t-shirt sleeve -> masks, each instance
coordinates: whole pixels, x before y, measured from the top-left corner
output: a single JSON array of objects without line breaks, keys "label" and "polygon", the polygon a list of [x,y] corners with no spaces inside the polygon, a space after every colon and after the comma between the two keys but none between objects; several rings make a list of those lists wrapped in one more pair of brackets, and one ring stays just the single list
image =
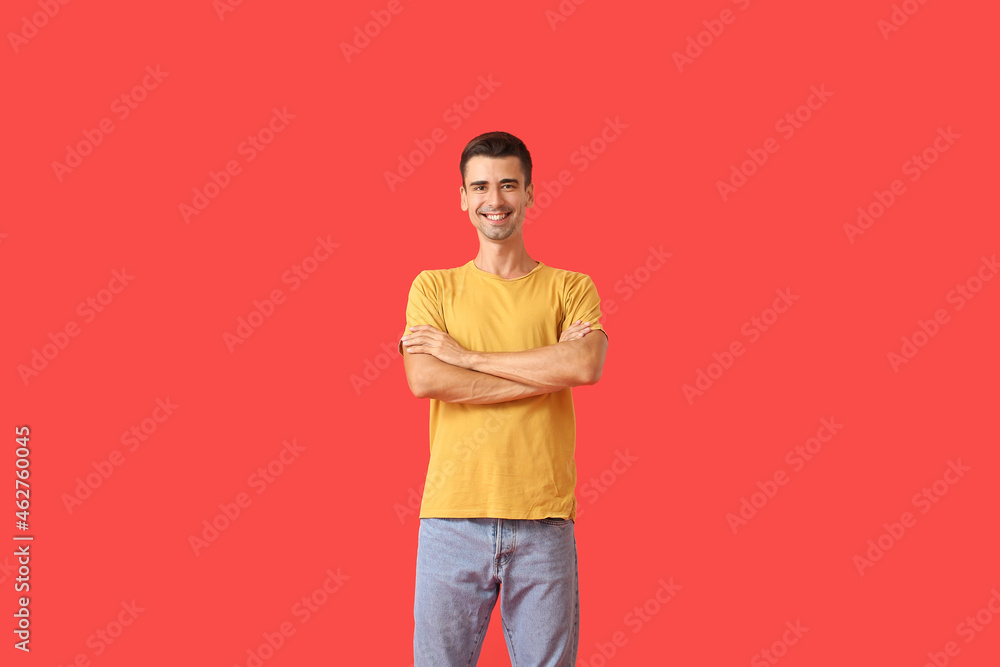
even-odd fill
[{"label": "t-shirt sleeve", "polygon": [[585,274],[575,274],[572,279],[568,280],[564,297],[564,317],[559,329],[559,335],[577,320],[589,322],[592,331],[601,330],[607,337],[607,332],[599,321],[602,316],[600,307],[601,303],[597,289],[591,278]]},{"label": "t-shirt sleeve", "polygon": [[406,309],[406,324],[397,346],[399,353],[403,354],[401,337],[410,333],[409,327],[424,324],[433,326],[442,331],[447,332],[443,311],[439,286],[427,271],[423,271],[414,279],[409,292]]}]

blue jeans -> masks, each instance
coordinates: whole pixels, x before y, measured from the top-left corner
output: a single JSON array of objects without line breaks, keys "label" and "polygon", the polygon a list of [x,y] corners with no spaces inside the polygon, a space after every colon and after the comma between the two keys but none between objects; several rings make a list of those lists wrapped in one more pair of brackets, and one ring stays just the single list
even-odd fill
[{"label": "blue jeans", "polygon": [[501,603],[501,619],[512,667],[573,667],[576,663],[579,634],[579,598],[578,571],[574,521],[567,519],[520,520],[483,518],[426,518],[419,521],[414,613],[414,667],[466,667],[476,665],[492,611],[499,596]]}]

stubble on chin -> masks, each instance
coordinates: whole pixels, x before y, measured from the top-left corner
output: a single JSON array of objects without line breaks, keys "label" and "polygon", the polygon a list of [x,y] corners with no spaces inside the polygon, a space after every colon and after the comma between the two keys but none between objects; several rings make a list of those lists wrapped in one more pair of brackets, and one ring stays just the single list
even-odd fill
[{"label": "stubble on chin", "polygon": [[493,228],[485,229],[480,225],[480,229],[484,236],[491,240],[503,240],[513,235],[516,229],[516,225],[512,225],[502,228]]}]

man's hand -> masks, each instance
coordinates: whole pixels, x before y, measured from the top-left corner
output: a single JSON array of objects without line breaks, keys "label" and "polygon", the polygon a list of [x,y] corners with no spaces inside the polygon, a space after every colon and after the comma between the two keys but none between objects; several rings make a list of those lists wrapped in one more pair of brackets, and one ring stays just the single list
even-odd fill
[{"label": "man's hand", "polygon": [[417,325],[410,328],[412,333],[402,337],[402,344],[407,353],[418,353],[429,354],[446,363],[463,368],[469,368],[469,351],[456,342],[450,335],[430,325]]},{"label": "man's hand", "polygon": [[[471,362],[470,351],[463,347],[448,334],[430,325],[417,325],[410,328],[412,333],[402,337],[402,344],[407,353],[418,353],[429,354],[446,363],[463,368],[470,368]],[[559,342],[565,342],[581,339],[592,331],[588,323],[577,320],[560,335]]]},{"label": "man's hand", "polygon": [[577,320],[560,335],[559,342],[565,342],[579,339],[591,332],[589,322],[582,322],[581,320]]}]

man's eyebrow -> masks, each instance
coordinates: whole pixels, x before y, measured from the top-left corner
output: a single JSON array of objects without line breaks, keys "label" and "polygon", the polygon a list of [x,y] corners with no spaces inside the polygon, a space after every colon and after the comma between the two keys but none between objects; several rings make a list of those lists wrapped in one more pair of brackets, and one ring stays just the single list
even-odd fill
[{"label": "man's eyebrow", "polygon": [[[519,184],[519,180],[514,178],[503,178],[498,183],[502,185],[508,183]],[[485,180],[479,180],[477,181],[470,182],[469,186],[483,185],[487,185],[489,182]]]}]

